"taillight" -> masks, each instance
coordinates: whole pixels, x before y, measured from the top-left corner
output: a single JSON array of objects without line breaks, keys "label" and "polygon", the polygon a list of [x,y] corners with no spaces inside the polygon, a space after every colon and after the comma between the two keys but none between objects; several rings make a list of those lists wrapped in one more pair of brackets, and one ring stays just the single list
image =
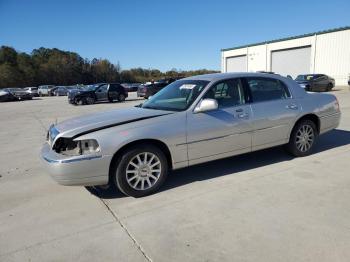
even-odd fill
[{"label": "taillight", "polygon": [[340,112],[340,107],[339,102],[336,96],[335,98],[335,106],[337,111]]}]

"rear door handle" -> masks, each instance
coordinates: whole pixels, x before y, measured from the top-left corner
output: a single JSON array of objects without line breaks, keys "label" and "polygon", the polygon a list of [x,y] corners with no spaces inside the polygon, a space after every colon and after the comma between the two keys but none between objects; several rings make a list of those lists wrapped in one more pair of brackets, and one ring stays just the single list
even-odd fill
[{"label": "rear door handle", "polygon": [[286,106],[287,109],[291,109],[294,110],[298,109],[298,106],[295,104],[290,104]]}]

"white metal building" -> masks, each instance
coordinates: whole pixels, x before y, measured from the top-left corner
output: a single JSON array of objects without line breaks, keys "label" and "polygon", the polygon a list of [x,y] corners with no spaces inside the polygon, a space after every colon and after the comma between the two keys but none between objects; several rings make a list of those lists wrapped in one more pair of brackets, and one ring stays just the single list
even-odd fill
[{"label": "white metal building", "polygon": [[221,63],[222,72],[244,72],[271,71],[285,76],[290,75],[294,78],[299,74],[315,73],[326,74],[334,78],[337,85],[347,85],[348,78],[350,74],[350,27],[344,27],[330,30],[323,31],[292,37],[269,41],[243,46],[224,49],[221,50]]}]

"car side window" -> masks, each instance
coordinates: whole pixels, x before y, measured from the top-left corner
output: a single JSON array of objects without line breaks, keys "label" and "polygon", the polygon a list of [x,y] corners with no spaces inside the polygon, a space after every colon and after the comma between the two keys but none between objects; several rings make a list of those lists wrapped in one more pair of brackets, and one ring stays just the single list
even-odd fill
[{"label": "car side window", "polygon": [[119,90],[119,85],[115,84],[110,84],[110,86],[109,90],[112,92],[120,91]]},{"label": "car side window", "polygon": [[275,100],[286,99],[290,97],[291,97],[287,87],[280,80],[269,78],[246,78],[248,86],[249,87],[253,102],[259,102]]},{"label": "car side window", "polygon": [[242,83],[240,79],[231,79],[219,83],[210,88],[206,94],[205,93],[204,98],[209,98],[216,99],[218,103],[219,107],[228,107],[240,105],[245,104],[245,98],[244,91]]},{"label": "car side window", "polygon": [[99,87],[97,91],[100,92],[107,92],[107,87],[109,86],[105,85],[103,85]]}]

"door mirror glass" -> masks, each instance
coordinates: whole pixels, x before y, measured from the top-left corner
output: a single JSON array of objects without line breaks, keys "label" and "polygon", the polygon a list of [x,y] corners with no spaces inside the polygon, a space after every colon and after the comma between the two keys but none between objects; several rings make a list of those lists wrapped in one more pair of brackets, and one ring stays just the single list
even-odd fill
[{"label": "door mirror glass", "polygon": [[216,99],[215,99],[208,98],[204,99],[198,104],[194,110],[194,113],[206,112],[211,111],[218,109],[218,103]]}]

